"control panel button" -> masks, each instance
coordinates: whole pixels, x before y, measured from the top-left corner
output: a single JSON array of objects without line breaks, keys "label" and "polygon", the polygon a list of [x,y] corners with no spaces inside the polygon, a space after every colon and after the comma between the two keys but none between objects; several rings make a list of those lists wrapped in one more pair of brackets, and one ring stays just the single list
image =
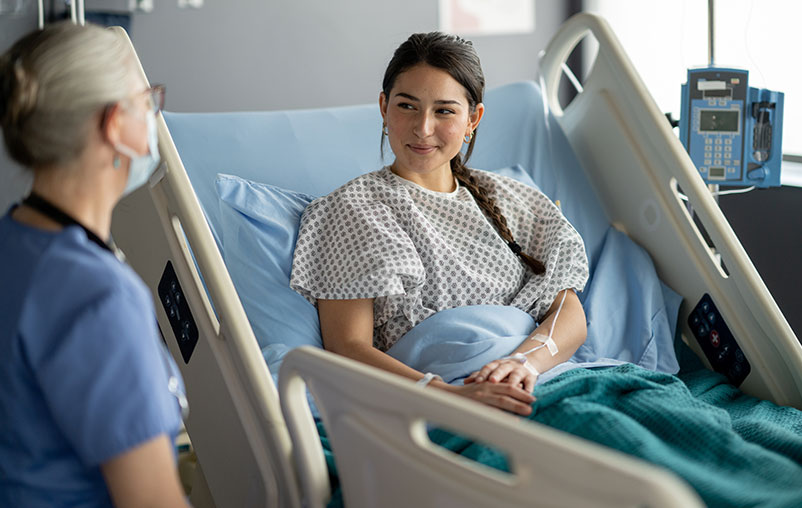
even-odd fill
[{"label": "control panel button", "polygon": [[752,370],[748,360],[744,355],[721,314],[718,310],[709,294],[704,294],[698,303],[688,315],[687,322],[698,343],[714,370],[726,376],[732,385],[739,386],[749,375]]},{"label": "control panel button", "polygon": [[[184,362],[188,363],[199,338],[199,332],[173,267],[171,261],[167,262],[158,285],[159,300],[163,306],[171,330],[180,350]],[[162,336],[166,338],[166,333],[162,329]]]}]

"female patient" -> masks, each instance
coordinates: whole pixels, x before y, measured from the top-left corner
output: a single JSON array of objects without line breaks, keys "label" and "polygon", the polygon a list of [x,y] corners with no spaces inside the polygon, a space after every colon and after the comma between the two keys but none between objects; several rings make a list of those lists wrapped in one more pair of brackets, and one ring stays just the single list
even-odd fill
[{"label": "female patient", "polygon": [[[482,102],[485,81],[478,57],[470,42],[449,34],[413,34],[396,51],[385,73],[379,103],[383,121],[382,145],[386,136],[396,160],[389,166],[357,178],[309,206],[304,215],[295,252],[291,286],[318,307],[324,348],[369,364],[524,416],[531,412],[532,392],[538,374],[570,358],[586,338],[585,315],[575,292],[583,288],[589,272],[582,239],[549,199],[537,190],[506,177],[466,167],[484,110]],[[493,361],[467,378],[464,386],[452,386],[409,367],[385,353],[409,329],[442,309],[481,304],[511,305],[530,313],[540,324],[517,349],[515,354]]]},{"label": "female patient", "polygon": [[0,120],[7,149],[14,159],[33,170],[34,182],[30,196],[0,219],[0,483],[0,506],[135,506],[186,506],[176,471],[172,440],[180,425],[179,382],[170,359],[163,354],[149,292],[132,270],[117,259],[108,244],[113,207],[122,196],[144,183],[158,161],[155,119],[163,101],[163,88],[146,88],[123,41],[111,32],[97,27],[57,24],[24,37],[0,58]]}]

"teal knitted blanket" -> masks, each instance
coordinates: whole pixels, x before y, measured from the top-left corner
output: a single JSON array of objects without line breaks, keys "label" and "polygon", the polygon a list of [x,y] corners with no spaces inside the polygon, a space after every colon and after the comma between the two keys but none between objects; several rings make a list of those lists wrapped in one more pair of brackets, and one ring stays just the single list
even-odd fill
[{"label": "teal knitted blanket", "polygon": [[[802,507],[802,412],[748,396],[726,382],[723,376],[704,369],[675,376],[651,371],[629,364],[611,368],[571,370],[535,389],[534,412],[527,418],[640,458],[675,472],[695,489],[707,505],[727,507],[755,506]],[[507,471],[508,467],[503,453],[442,430],[429,431],[432,441],[450,450],[489,466]],[[323,427],[319,426],[335,491],[330,506],[343,505],[336,477],[336,468]]]}]

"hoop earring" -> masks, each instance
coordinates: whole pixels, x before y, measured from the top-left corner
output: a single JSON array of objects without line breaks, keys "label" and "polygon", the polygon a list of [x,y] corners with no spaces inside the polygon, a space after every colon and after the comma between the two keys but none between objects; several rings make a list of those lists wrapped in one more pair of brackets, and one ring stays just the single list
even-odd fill
[{"label": "hoop earring", "polygon": [[469,134],[464,137],[464,143],[469,144],[470,144],[471,141],[473,137],[473,132],[470,132]]},{"label": "hoop earring", "polygon": [[121,160],[119,155],[117,154],[116,153],[113,159],[113,166],[115,169],[119,169],[121,164]]},{"label": "hoop earring", "polygon": [[382,132],[385,136],[389,136],[388,128],[386,123],[383,123],[382,128]]}]

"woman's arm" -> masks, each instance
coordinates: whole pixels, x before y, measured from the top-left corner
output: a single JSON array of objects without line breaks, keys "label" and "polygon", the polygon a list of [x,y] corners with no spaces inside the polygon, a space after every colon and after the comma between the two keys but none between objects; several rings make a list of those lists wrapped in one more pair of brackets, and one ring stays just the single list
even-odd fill
[{"label": "woman's arm", "polygon": [[[373,347],[373,299],[356,299],[352,300],[318,300],[318,309],[324,348],[330,351],[367,364],[408,378],[416,381],[422,379],[423,374]],[[524,415],[529,414],[533,400],[530,394],[516,385],[506,383],[502,384],[480,383],[462,387],[449,385],[441,381],[430,382],[431,386],[474,399],[489,405]]]},{"label": "woman's arm", "polygon": [[373,299],[356,299],[352,300],[318,300],[318,309],[324,348],[329,351],[417,381],[422,378],[423,374],[373,347]]},{"label": "woman's arm", "polygon": [[178,477],[170,441],[164,433],[150,440],[109,460],[101,465],[101,470],[115,506],[122,508],[152,507],[157,508],[187,508],[188,506]]},{"label": "woman's arm", "polygon": [[[558,293],[541,323],[513,353],[524,353],[543,344],[532,338],[539,334],[548,337],[553,324],[552,339],[557,347],[557,353],[553,356],[548,347],[542,347],[527,354],[527,361],[541,373],[571,358],[587,337],[586,318],[581,303],[573,289],[567,289]],[[523,386],[524,390],[531,394],[537,376],[516,360],[497,360],[487,364],[479,371],[472,374],[465,380],[466,384],[485,381],[496,383],[504,381],[515,386]],[[565,300],[557,317],[557,313],[564,294]]]}]

